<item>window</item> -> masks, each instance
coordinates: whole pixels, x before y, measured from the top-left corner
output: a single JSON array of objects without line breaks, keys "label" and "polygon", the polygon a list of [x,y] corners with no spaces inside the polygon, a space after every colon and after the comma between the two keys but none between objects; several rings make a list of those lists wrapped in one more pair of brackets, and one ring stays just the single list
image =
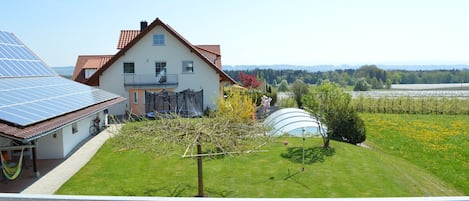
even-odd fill
[{"label": "window", "polygon": [[155,76],[160,76],[158,75],[164,76],[166,72],[166,62],[155,62]]},{"label": "window", "polygon": [[85,79],[87,79],[91,77],[91,76],[98,70],[94,68],[92,69],[85,69]]},{"label": "window", "polygon": [[136,104],[138,103],[138,92],[133,92],[133,103]]},{"label": "window", "polygon": [[182,64],[182,72],[185,73],[193,73],[194,71],[193,61],[183,61]]},{"label": "window", "polygon": [[74,134],[78,132],[78,127],[77,123],[73,123],[72,126],[72,134]]},{"label": "window", "polygon": [[165,45],[164,35],[162,34],[154,34],[153,37],[153,44],[154,46],[158,46]]},{"label": "window", "polygon": [[132,62],[125,62],[123,68],[124,66],[124,73],[135,73],[134,63]]}]

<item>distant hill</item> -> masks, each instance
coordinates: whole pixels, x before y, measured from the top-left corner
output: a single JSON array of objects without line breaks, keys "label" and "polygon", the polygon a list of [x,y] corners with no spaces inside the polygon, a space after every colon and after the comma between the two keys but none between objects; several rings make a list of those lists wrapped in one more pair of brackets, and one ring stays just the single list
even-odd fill
[{"label": "distant hill", "polygon": [[74,69],[74,66],[65,66],[61,67],[52,67],[53,70],[60,75],[66,77],[72,77]]},{"label": "distant hill", "polygon": [[[275,65],[223,65],[223,70],[227,71],[234,70],[252,70],[257,68],[260,69],[287,70],[285,69],[302,70],[306,70],[311,72],[315,72],[319,71],[323,72],[328,71],[339,69],[357,69],[362,65],[314,65],[310,66],[302,65],[292,65],[286,64],[284,65],[279,64]],[[386,70],[407,70],[411,71],[426,70],[441,70],[464,69],[469,69],[469,65],[462,64],[460,65],[376,65],[380,68]],[[74,66],[63,66],[61,67],[52,67],[58,74],[67,77],[73,76]]]},{"label": "distant hill", "polygon": [[[260,69],[286,70],[288,69],[299,70],[306,70],[311,72],[315,72],[322,71],[320,72],[330,71],[338,69],[358,69],[363,65],[314,65],[310,66],[302,65],[287,65],[289,64],[282,65],[278,65],[223,65],[223,70],[227,71],[234,70],[252,70],[257,68]],[[382,69],[387,70],[407,70],[411,71],[426,70],[442,70],[463,69],[469,69],[469,65],[464,64],[458,65],[384,65],[376,64],[376,66]]]}]

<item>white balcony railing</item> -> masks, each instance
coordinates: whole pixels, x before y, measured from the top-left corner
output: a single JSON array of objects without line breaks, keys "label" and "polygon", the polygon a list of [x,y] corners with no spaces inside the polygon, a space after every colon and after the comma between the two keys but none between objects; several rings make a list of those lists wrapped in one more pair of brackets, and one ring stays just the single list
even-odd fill
[{"label": "white balcony railing", "polygon": [[142,86],[163,85],[177,85],[178,83],[178,75],[176,74],[170,74],[162,75],[154,76],[156,75],[138,74],[125,74],[123,75],[124,79],[124,86]]}]

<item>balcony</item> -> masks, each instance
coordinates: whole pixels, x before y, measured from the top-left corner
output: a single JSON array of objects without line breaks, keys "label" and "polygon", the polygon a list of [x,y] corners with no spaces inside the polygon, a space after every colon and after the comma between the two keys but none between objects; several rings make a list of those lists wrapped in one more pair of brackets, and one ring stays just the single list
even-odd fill
[{"label": "balcony", "polygon": [[158,86],[177,85],[178,83],[178,75],[176,74],[158,75],[158,76],[146,74],[125,74],[123,75],[124,79],[124,86],[126,87],[130,86],[135,87],[141,86],[139,87],[150,86]]}]

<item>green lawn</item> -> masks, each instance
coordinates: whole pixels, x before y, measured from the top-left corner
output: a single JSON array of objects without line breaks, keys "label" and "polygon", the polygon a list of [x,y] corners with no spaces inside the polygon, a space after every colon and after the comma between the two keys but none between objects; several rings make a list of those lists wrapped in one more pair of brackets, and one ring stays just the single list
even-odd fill
[{"label": "green lawn", "polygon": [[421,167],[463,191],[465,195],[469,195],[469,116],[463,115],[409,115],[387,114],[361,114],[361,116],[366,123],[367,135],[367,139],[366,143],[378,150],[404,159],[416,165]]},{"label": "green lawn", "polygon": [[[219,159],[204,159],[204,181],[206,194],[211,197],[364,197],[417,196],[430,196],[463,195],[463,192],[434,176],[427,171],[402,159],[397,155],[388,154],[382,149],[368,149],[334,141],[330,144],[334,149],[334,154],[330,156],[324,156],[323,162],[316,162],[305,166],[305,171],[301,172],[302,164],[293,162],[281,155],[287,153],[288,148],[302,148],[302,138],[288,138],[289,142],[287,146],[283,145],[284,137],[280,137],[262,148],[269,152],[260,152],[244,155],[240,157],[227,157]],[[112,143],[107,142],[92,160],[64,185],[59,190],[57,194],[103,195],[170,196],[193,196],[197,194],[197,171],[196,160],[178,157],[179,152],[172,156],[158,156],[154,153],[134,150],[116,151]],[[321,146],[322,140],[307,138],[306,147],[310,149]],[[372,141],[377,138],[369,136]],[[375,142],[372,147],[380,143]]]}]

